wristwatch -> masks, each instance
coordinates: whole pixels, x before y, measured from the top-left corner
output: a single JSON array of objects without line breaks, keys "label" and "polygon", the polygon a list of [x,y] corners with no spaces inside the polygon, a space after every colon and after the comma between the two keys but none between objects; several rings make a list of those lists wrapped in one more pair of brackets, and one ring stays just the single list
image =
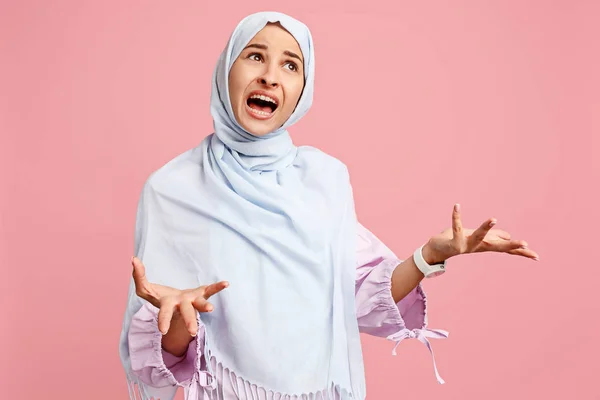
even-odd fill
[{"label": "wristwatch", "polygon": [[414,261],[419,270],[423,273],[426,278],[430,278],[438,276],[445,272],[445,261],[441,263],[431,265],[426,262],[423,257],[422,252],[424,245],[416,250],[413,255]]}]

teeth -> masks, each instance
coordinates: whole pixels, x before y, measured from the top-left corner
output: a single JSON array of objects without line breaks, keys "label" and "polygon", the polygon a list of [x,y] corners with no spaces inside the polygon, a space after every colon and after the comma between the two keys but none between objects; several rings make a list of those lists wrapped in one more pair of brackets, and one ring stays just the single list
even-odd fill
[{"label": "teeth", "polygon": [[276,105],[277,105],[276,101],[273,99],[269,97],[262,95],[256,94],[249,97],[252,98],[261,99],[261,100],[270,102]]},{"label": "teeth", "polygon": [[252,112],[260,115],[264,115],[266,116],[271,115],[271,113],[259,110],[254,109],[250,107],[248,107]]}]

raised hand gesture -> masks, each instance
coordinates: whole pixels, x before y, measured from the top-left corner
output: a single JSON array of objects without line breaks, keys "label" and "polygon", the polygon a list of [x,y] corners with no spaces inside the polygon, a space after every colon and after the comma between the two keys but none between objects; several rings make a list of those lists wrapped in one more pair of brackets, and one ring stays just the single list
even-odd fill
[{"label": "raised hand gesture", "polygon": [[144,264],[136,257],[132,257],[133,273],[132,273],[136,289],[136,294],[140,297],[146,300],[159,309],[158,318],[158,328],[164,336],[166,335],[172,325],[179,329],[186,329],[189,336],[194,337],[198,331],[198,327],[195,310],[202,312],[209,312],[213,311],[214,307],[208,300],[211,296],[228,287],[230,283],[223,281],[207,285],[200,286],[194,289],[179,290],[168,286],[150,283],[146,278]]},{"label": "raised hand gesture", "polygon": [[423,256],[427,263],[431,264],[440,263],[456,255],[480,252],[499,252],[526,257],[538,261],[540,256],[528,247],[528,243],[522,240],[514,240],[508,232],[501,230],[491,228],[498,222],[493,218],[488,219],[476,229],[471,229],[463,228],[460,216],[460,205],[456,204],[453,211],[452,218],[452,227],[431,238],[423,248]]}]

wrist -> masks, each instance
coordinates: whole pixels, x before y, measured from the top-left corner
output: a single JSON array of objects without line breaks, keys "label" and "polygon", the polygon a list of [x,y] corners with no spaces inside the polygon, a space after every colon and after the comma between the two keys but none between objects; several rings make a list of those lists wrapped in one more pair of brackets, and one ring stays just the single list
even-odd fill
[{"label": "wrist", "polygon": [[431,247],[429,243],[428,243],[423,246],[422,251],[423,258],[427,264],[431,265],[438,264],[439,264],[445,261],[446,259],[439,255],[434,252]]},{"label": "wrist", "polygon": [[173,355],[179,357],[186,353],[190,342],[194,339],[188,331],[184,320],[180,317],[174,316],[171,321],[169,330],[166,334],[162,336],[161,345],[164,350]]},{"label": "wrist", "polygon": [[162,336],[161,343],[162,349],[175,356],[180,357],[186,353],[190,342],[194,339],[187,331],[169,331],[166,335]]}]

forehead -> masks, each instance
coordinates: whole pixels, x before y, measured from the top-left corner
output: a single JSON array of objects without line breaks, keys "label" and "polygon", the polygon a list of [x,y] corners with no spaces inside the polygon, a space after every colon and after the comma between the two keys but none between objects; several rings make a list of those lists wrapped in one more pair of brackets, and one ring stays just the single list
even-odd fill
[{"label": "forehead", "polygon": [[295,38],[278,23],[269,23],[250,40],[249,44],[258,43],[266,44],[270,48],[281,50],[289,50],[301,54],[301,50],[299,45]]}]

